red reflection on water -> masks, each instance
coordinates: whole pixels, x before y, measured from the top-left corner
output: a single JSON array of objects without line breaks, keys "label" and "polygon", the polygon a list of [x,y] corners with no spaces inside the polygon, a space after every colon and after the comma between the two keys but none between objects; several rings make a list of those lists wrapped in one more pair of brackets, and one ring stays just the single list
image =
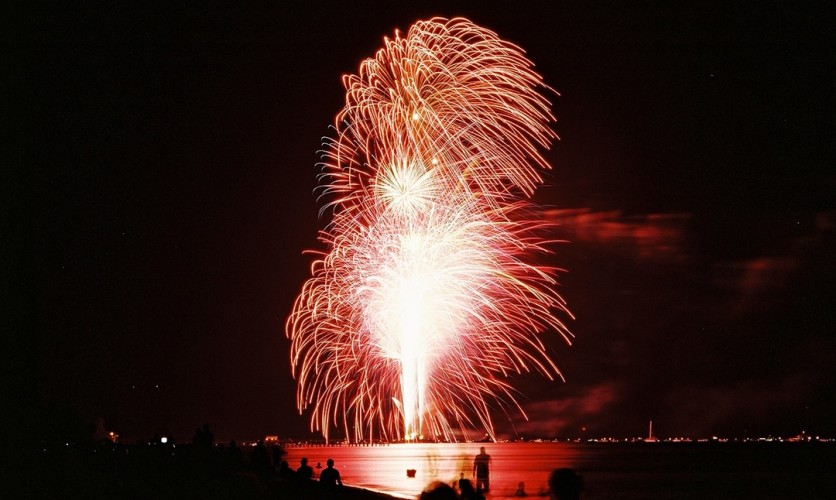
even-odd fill
[{"label": "red reflection on water", "polygon": [[[437,480],[453,484],[463,473],[466,478],[473,480],[473,461],[481,446],[485,446],[487,452],[492,457],[490,498],[512,498],[519,482],[524,482],[526,491],[530,496],[546,490],[548,477],[552,470],[559,467],[576,467],[581,451],[577,446],[567,443],[410,443],[365,447],[306,447],[288,448],[286,458],[292,468],[297,468],[302,457],[307,457],[311,466],[320,463],[324,468],[327,458],[333,458],[344,482],[349,485],[378,490],[403,498],[416,498],[426,485]],[[407,476],[407,469],[416,469],[414,479]],[[317,474],[322,469],[314,469]]]}]

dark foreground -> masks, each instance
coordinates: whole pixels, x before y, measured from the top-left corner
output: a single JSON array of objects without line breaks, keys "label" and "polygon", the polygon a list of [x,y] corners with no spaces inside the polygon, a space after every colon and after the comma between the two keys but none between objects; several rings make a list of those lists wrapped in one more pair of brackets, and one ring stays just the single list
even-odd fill
[{"label": "dark foreground", "polygon": [[62,499],[67,498],[102,499],[176,499],[197,498],[201,499],[280,500],[288,499],[391,500],[391,496],[346,485],[337,491],[325,491],[317,481],[301,481],[281,475],[279,465],[280,453],[272,454],[269,447],[259,451],[245,450],[239,454],[216,448],[201,448],[189,445],[173,447],[140,445],[134,446],[101,445],[94,447],[72,447],[32,450],[19,457],[14,467],[6,469],[4,476],[9,473],[0,484],[0,498]]},{"label": "dark foreground", "polygon": [[[396,445],[381,447],[296,447],[287,449],[264,447],[235,448],[214,446],[131,446],[105,445],[81,447],[56,446],[33,450],[16,458],[1,471],[0,498],[171,499],[291,499],[390,500],[394,498],[416,498],[421,489],[434,480],[452,484],[460,475],[471,476],[473,456],[481,444]],[[555,467],[571,467],[584,477],[583,499],[636,499],[775,498],[836,499],[836,445],[808,443],[788,444],[649,444],[499,443],[485,445],[492,458],[490,500],[512,498],[518,483],[523,482],[530,498],[546,494],[548,473]],[[280,468],[282,460],[297,468],[301,457],[307,457],[312,465],[333,457],[347,485],[336,494],[323,490],[316,481],[299,482]],[[416,470],[413,479],[405,475],[407,466]]]},{"label": "dark foreground", "polygon": [[[634,500],[692,499],[722,498],[731,499],[836,499],[836,443],[719,442],[691,443],[548,443],[514,442],[496,443],[398,444],[368,447],[289,447],[286,458],[290,464],[297,464],[303,456],[314,464],[333,457],[345,480],[355,485],[413,500],[429,482],[436,480],[451,484],[461,476],[473,479],[473,460],[483,445],[492,458],[489,500],[512,499],[521,481],[529,498],[547,494],[549,473],[556,468],[571,468],[583,476],[584,492],[581,498]],[[415,469],[415,475],[412,479],[404,473],[408,469]]]}]

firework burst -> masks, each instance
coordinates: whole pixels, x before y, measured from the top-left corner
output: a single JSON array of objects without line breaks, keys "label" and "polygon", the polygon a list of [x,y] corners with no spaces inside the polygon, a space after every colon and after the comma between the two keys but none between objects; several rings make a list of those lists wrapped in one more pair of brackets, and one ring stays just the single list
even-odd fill
[{"label": "firework burst", "polygon": [[336,136],[325,143],[320,181],[324,208],[334,212],[319,239],[328,248],[312,266],[312,275],[299,294],[285,328],[291,340],[291,363],[298,382],[298,410],[312,409],[311,426],[328,437],[333,426],[343,427],[347,438],[409,440],[425,436],[449,440],[478,426],[493,436],[492,409],[513,407],[523,413],[506,378],[511,374],[537,370],[550,379],[561,374],[538,337],[542,333],[558,333],[568,341],[571,335],[555,313],[569,314],[555,287],[555,269],[534,264],[534,256],[547,252],[548,228],[528,199],[542,180],[539,172],[550,167],[539,151],[556,138],[548,125],[553,120],[547,100],[537,91],[546,88],[521,49],[465,19],[434,19],[415,23],[404,37],[397,32],[374,57],[362,62],[358,75],[345,75],[346,105],[336,118]]}]

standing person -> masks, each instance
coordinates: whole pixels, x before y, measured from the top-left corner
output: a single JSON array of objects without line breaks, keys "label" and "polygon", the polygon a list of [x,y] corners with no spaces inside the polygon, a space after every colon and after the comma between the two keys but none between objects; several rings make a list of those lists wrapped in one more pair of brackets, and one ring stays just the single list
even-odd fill
[{"label": "standing person", "polygon": [[489,492],[489,484],[490,466],[492,462],[490,455],[485,452],[485,447],[480,447],[480,453],[474,458],[474,475],[476,478],[476,488],[477,492]]},{"label": "standing person", "polygon": [[339,486],[343,486],[340,475],[340,472],[334,468],[334,460],[330,458],[327,461],[327,467],[320,473],[319,480],[320,484],[330,489]]}]

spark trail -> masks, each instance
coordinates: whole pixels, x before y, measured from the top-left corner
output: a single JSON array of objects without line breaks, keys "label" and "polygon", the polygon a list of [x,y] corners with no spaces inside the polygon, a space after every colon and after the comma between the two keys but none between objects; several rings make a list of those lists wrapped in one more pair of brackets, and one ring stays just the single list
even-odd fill
[{"label": "spark trail", "polygon": [[528,199],[542,182],[541,171],[551,168],[540,152],[554,141],[550,103],[538,91],[548,90],[521,49],[463,18],[436,18],[415,23],[404,37],[397,31],[373,57],[363,61],[357,75],[343,76],[347,102],[335,121],[335,136],[325,142],[319,192],[332,219],[318,237],[327,250],[312,264],[312,275],[303,286],[285,326],[291,342],[291,368],[298,381],[297,404],[300,412],[311,408],[311,426],[328,438],[332,427],[343,427],[347,438],[357,440],[456,439],[479,427],[493,437],[492,411],[498,407],[522,410],[507,379],[512,374],[536,370],[550,379],[562,376],[540,340],[540,334],[561,334],[569,343],[571,335],[557,314],[571,316],[556,289],[555,269],[535,264],[535,257],[549,251],[549,226]]}]

